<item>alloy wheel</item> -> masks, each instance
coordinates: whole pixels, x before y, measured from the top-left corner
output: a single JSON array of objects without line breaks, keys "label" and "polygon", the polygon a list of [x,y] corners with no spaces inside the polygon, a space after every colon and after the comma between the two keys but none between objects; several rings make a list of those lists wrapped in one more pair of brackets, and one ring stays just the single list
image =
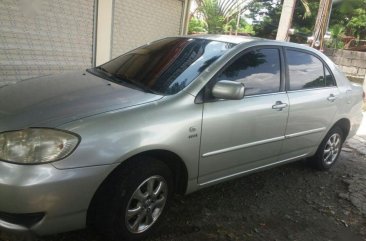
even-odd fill
[{"label": "alloy wheel", "polygon": [[326,165],[330,165],[336,160],[338,155],[340,151],[341,145],[341,138],[340,134],[336,133],[332,134],[334,135],[331,135],[325,145],[323,153],[323,161]]},{"label": "alloy wheel", "polygon": [[156,221],[162,213],[166,203],[168,196],[168,187],[165,179],[161,176],[155,175],[157,176],[152,176],[143,181],[134,192],[128,203],[126,212],[125,216],[125,220],[127,228],[130,232],[135,234],[144,232],[152,226]]}]

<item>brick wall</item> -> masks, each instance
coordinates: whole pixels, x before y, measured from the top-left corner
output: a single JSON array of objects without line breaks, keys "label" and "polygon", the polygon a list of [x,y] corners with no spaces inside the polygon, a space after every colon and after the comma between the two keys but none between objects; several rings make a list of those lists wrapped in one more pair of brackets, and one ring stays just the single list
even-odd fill
[{"label": "brick wall", "polygon": [[350,80],[359,82],[363,82],[364,79],[366,74],[366,52],[361,52],[345,50],[331,49],[327,49],[324,51],[324,55],[325,54],[333,60],[342,70],[347,76]]}]

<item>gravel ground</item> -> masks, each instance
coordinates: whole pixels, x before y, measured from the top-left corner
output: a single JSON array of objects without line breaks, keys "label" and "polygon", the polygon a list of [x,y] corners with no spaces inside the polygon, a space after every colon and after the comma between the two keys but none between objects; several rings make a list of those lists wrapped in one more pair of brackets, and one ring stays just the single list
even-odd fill
[{"label": "gravel ground", "polygon": [[[251,175],[232,181],[208,188],[184,197],[175,197],[167,217],[162,224],[159,231],[148,240],[152,241],[235,240],[260,240],[267,241],[272,240],[323,241],[327,240],[338,241],[366,241],[366,156],[363,152],[366,148],[366,131],[346,144],[336,165],[329,172],[319,172],[308,167],[305,162],[298,162]],[[106,241],[103,237],[98,236],[93,230],[83,230],[44,237],[37,239],[41,241]],[[3,236],[2,241],[11,240]]]}]

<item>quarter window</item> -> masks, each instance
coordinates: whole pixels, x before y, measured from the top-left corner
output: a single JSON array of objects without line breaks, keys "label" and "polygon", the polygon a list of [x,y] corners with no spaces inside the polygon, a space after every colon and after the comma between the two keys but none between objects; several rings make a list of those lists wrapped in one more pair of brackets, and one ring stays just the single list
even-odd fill
[{"label": "quarter window", "polygon": [[322,62],[316,57],[310,54],[302,52],[290,50],[287,50],[286,53],[287,57],[287,61],[289,72],[289,90],[297,90],[323,87],[327,86],[326,81],[324,77],[324,67]]},{"label": "quarter window", "polygon": [[249,52],[245,54],[235,61],[230,65],[218,76],[217,80],[228,80],[242,82],[245,86],[245,95],[252,95],[269,93],[278,92],[280,88],[281,71],[280,60],[280,54],[278,49],[269,49],[254,50]]},{"label": "quarter window", "polygon": [[324,70],[325,68],[325,85],[328,86],[335,86],[335,82],[334,77],[330,73],[328,69],[328,68],[325,67]]}]

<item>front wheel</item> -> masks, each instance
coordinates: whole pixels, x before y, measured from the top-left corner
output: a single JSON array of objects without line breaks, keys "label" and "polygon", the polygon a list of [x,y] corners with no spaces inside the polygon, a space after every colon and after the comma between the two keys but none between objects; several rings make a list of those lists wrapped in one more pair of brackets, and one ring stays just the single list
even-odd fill
[{"label": "front wheel", "polygon": [[338,158],[342,148],[342,145],[344,141],[344,135],[343,131],[340,127],[336,126],[329,131],[318,148],[318,149],[316,153],[311,159],[312,162],[315,167],[320,170],[328,170],[334,165]]},{"label": "front wheel", "polygon": [[94,226],[105,235],[114,240],[134,240],[144,238],[152,232],[160,222],[165,214],[170,200],[173,193],[173,179],[169,168],[162,162],[153,158],[147,157],[140,157],[129,161],[130,164],[114,173],[112,177],[107,181],[104,191],[99,193],[99,197],[95,209],[95,213]]},{"label": "front wheel", "polygon": [[142,182],[137,188],[132,195],[127,205],[125,213],[125,223],[129,232],[136,234],[142,233],[146,231],[151,228],[162,214],[166,204],[168,197],[168,186],[167,182],[164,177],[158,175],[154,175],[149,177]]}]

